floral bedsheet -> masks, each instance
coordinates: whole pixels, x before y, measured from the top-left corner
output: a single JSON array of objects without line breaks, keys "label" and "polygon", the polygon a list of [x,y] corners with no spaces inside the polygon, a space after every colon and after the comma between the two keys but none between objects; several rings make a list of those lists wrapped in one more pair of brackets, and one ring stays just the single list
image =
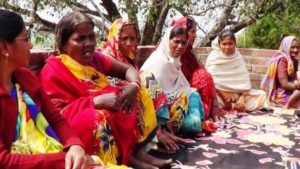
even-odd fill
[{"label": "floral bedsheet", "polygon": [[279,113],[269,113],[258,111],[250,114],[244,113],[237,114],[233,113],[226,115],[225,119],[217,123],[219,127],[218,131],[210,136],[203,136],[199,135],[194,139],[197,140],[196,144],[188,147],[184,153],[182,153],[172,165],[173,169],[179,168],[182,169],[199,169],[203,168],[208,169],[263,169],[300,168],[300,119],[295,115],[289,115],[279,111]]}]

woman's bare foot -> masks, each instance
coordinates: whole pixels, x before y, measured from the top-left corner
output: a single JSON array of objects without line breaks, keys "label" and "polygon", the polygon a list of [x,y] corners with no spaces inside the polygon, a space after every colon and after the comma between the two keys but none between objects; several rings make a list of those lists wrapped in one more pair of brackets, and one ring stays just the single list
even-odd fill
[{"label": "woman's bare foot", "polygon": [[145,163],[147,163],[153,166],[155,166],[159,168],[162,168],[170,166],[172,162],[172,159],[166,159],[168,160],[162,159],[160,159],[155,157],[151,155],[150,155],[142,149],[138,151],[135,157],[137,159]]},{"label": "woman's bare foot", "polygon": [[129,161],[130,166],[134,168],[141,169],[159,169],[158,167],[145,163],[144,162],[139,160],[134,157],[131,157]]}]

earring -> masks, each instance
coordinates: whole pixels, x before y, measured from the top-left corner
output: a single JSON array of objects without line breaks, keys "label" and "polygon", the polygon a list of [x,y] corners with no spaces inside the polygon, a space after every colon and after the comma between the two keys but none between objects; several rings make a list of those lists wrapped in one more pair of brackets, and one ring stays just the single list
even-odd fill
[{"label": "earring", "polygon": [[9,55],[7,51],[5,54],[4,52],[5,58],[6,65],[8,63],[8,59]]}]

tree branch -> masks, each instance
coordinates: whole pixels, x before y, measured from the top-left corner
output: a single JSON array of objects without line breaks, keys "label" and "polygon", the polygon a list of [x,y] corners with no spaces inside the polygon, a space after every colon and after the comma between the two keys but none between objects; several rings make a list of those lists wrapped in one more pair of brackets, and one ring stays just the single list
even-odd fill
[{"label": "tree branch", "polygon": [[[153,39],[148,37],[151,36],[154,34],[158,19],[163,7],[163,5],[160,0],[152,0],[152,4],[149,10],[149,12],[147,16],[147,21],[146,21],[143,33],[141,37],[141,45],[146,45],[153,44],[155,43],[151,40]],[[159,6],[157,6],[157,4],[162,4]]]},{"label": "tree branch", "polygon": [[111,21],[112,23],[115,19],[120,18],[121,18],[121,14],[120,14],[118,9],[117,8],[116,4],[111,0],[102,0],[102,1],[101,5],[105,8],[108,14],[107,19]]},{"label": "tree branch", "polygon": [[235,8],[236,6],[237,5],[233,5],[226,3],[222,3],[224,4],[219,4],[212,6],[207,6],[209,7],[204,10],[197,12],[190,12],[189,15],[193,15],[202,16],[206,14],[207,12],[217,8],[224,7],[231,8]]},{"label": "tree branch", "polygon": [[162,10],[158,19],[157,22],[155,29],[155,31],[153,35],[152,41],[155,45],[158,42],[161,36],[162,29],[169,10],[169,5],[167,0],[165,0],[161,2],[164,2]]},{"label": "tree branch", "polygon": [[211,41],[215,38],[220,31],[224,29],[227,24],[228,21],[230,17],[230,15],[233,10],[233,9],[237,2],[235,1],[237,0],[231,0],[230,5],[225,7],[224,10],[221,15],[217,20],[216,23],[206,36],[203,39],[200,43],[200,46],[206,46],[210,45]]}]

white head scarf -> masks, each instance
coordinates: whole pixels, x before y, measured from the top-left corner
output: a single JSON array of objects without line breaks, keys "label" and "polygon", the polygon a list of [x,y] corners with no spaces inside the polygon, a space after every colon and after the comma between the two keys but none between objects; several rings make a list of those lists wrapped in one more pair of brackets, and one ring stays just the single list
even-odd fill
[{"label": "white head scarf", "polygon": [[175,92],[185,92],[188,96],[193,92],[197,90],[195,89],[190,87],[190,86],[187,80],[181,70],[180,56],[176,58],[172,56],[171,50],[169,45],[170,37],[171,32],[174,27],[169,27],[166,31],[166,32],[157,48],[149,57],[145,62],[141,68],[142,72],[143,71],[151,72],[155,77],[161,87],[166,94],[171,94]]},{"label": "white head scarf", "polygon": [[220,90],[232,92],[246,92],[252,89],[249,75],[245,62],[236,47],[235,50],[233,54],[229,55],[225,55],[220,48],[217,37],[213,42],[212,45],[213,50],[214,49],[209,55],[206,61],[206,65],[205,66],[207,70],[213,77],[215,85],[216,88]]}]

